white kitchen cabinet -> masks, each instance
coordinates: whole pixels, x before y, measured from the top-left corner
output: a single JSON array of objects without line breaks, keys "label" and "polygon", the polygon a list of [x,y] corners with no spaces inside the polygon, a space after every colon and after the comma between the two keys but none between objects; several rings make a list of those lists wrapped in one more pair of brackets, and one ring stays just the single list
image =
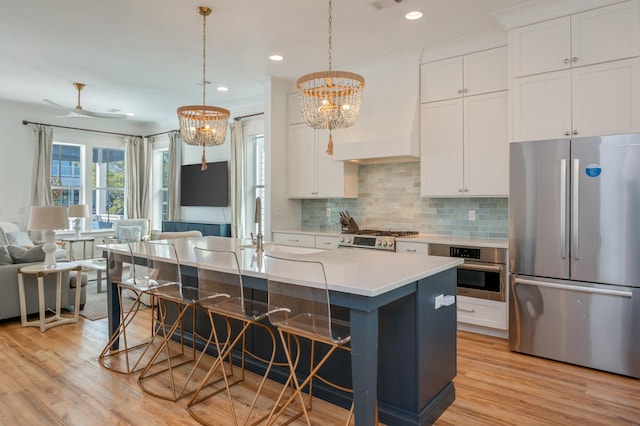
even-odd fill
[{"label": "white kitchen cabinet", "polygon": [[640,1],[632,0],[576,14],[514,29],[509,32],[509,52],[512,78],[588,65],[632,57],[640,54]]},{"label": "white kitchen cabinet", "polygon": [[470,324],[500,330],[508,330],[507,304],[504,302],[481,299],[463,296],[457,296],[457,321],[460,323]]},{"label": "white kitchen cabinet", "polygon": [[273,232],[273,242],[277,244],[293,246],[311,248],[316,248],[316,236],[309,234],[302,234],[279,232]]},{"label": "white kitchen cabinet", "polygon": [[416,242],[396,241],[396,253],[410,253],[423,254],[428,255],[428,243],[424,242]]},{"label": "white kitchen cabinet", "polygon": [[357,198],[357,164],[334,160],[326,151],[329,135],[328,131],[315,130],[304,124],[289,125],[288,145],[289,185],[289,198]]},{"label": "white kitchen cabinet", "polygon": [[332,250],[337,248],[339,243],[339,237],[337,236],[315,235],[315,248],[320,249]]},{"label": "white kitchen cabinet", "polygon": [[565,138],[577,136],[592,136],[623,133],[640,132],[640,58],[633,58],[605,63],[513,79],[512,86],[512,140],[519,141]]},{"label": "white kitchen cabinet", "polygon": [[507,89],[507,47],[500,47],[466,55],[424,64],[421,65],[421,102],[424,103],[505,90]]},{"label": "white kitchen cabinet", "polygon": [[464,98],[423,104],[421,112],[421,196],[426,197],[479,196],[508,196],[508,161],[507,91],[502,91],[483,95],[469,96]]}]

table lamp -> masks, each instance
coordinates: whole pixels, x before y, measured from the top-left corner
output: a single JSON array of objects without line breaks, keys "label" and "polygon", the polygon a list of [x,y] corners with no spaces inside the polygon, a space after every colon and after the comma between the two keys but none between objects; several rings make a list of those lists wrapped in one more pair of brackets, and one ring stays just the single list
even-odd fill
[{"label": "table lamp", "polygon": [[42,248],[45,253],[44,268],[55,268],[56,264],[54,253],[58,247],[54,242],[55,234],[55,230],[67,229],[69,224],[68,219],[67,208],[63,206],[35,206],[30,208],[30,213],[28,225],[28,230],[37,231],[44,231],[45,243]]},{"label": "table lamp", "polygon": [[73,219],[73,228],[75,232],[74,238],[78,239],[82,236],[80,235],[81,227],[81,222],[82,218],[86,217],[90,217],[88,205],[84,204],[80,204],[76,205],[70,205],[68,211],[68,217]]}]

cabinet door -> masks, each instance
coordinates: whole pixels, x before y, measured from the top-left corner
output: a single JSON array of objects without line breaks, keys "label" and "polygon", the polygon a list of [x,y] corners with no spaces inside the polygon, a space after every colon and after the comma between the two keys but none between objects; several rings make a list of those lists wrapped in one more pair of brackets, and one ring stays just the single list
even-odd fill
[{"label": "cabinet door", "polygon": [[317,189],[314,195],[321,198],[336,197],[343,197],[345,186],[345,163],[334,159],[332,155],[327,154],[327,147],[329,139],[329,132],[325,130],[316,131],[317,150],[316,154],[317,162]]},{"label": "cabinet door", "polygon": [[640,94],[640,58],[609,62],[586,67],[572,69],[572,99],[573,133],[579,136],[591,136],[626,133],[632,133],[640,131],[640,110],[639,106]]},{"label": "cabinet door", "polygon": [[579,66],[632,57],[640,54],[640,7],[638,1],[629,1],[577,14],[571,17],[572,51],[572,62],[574,67]]},{"label": "cabinet door", "polygon": [[317,176],[317,165],[316,154],[317,148],[315,130],[303,124],[299,124],[289,126],[288,142],[289,188],[289,197],[300,198],[310,197],[317,192],[316,178]]},{"label": "cabinet door", "polygon": [[507,47],[501,47],[471,54],[464,56],[463,60],[464,64],[464,81],[463,92],[464,96],[468,96],[498,91],[507,90],[508,86],[507,81]]},{"label": "cabinet door", "polygon": [[568,137],[571,130],[571,70],[565,70],[513,79],[512,84],[512,141],[520,141],[563,138]]},{"label": "cabinet door", "polygon": [[461,56],[453,58],[424,64],[421,65],[421,103],[457,98],[462,96],[463,84],[463,59]]},{"label": "cabinet door", "polygon": [[514,29],[509,32],[509,53],[511,61],[512,77],[517,77],[570,68],[571,64],[571,44],[570,35],[571,21],[570,16],[556,19]]},{"label": "cabinet door", "polygon": [[509,157],[507,95],[505,91],[464,98],[464,190],[466,196],[508,196],[509,166]]},{"label": "cabinet door", "polygon": [[458,196],[463,195],[463,99],[452,100],[429,103],[421,105],[421,196],[426,197],[449,196]]}]

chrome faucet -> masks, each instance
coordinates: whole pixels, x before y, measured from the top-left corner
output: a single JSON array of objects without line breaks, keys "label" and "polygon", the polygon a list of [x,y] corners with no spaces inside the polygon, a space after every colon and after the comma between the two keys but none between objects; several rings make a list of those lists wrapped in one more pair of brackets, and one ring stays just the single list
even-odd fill
[{"label": "chrome faucet", "polygon": [[257,229],[257,233],[255,241],[256,245],[256,250],[260,252],[264,250],[264,237],[262,233],[261,224],[261,198],[257,196],[255,204],[255,211],[254,222],[258,225]]}]

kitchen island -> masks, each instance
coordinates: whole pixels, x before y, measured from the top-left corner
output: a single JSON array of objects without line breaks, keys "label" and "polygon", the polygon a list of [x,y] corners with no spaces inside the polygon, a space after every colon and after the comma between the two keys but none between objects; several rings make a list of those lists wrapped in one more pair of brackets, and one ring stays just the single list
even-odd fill
[{"label": "kitchen island", "polygon": [[[459,259],[407,254],[387,253],[371,250],[341,249],[327,251],[266,244],[265,252],[283,257],[302,258],[323,262],[325,268],[332,304],[342,308],[351,324],[351,362],[332,366],[351,379],[354,395],[356,423],[360,425],[373,425],[375,420],[376,401],[381,422],[397,425],[422,425],[432,423],[456,399],[452,380],[456,373],[456,305],[436,307],[436,296],[441,295],[456,295],[456,266],[463,262]],[[246,241],[219,237],[204,237],[171,240],[176,246],[183,269],[183,279],[197,279],[194,246],[217,250],[232,250],[237,253],[245,285],[253,289],[253,298],[266,298],[266,276],[261,256]],[[127,245],[117,244],[99,247],[109,252],[109,277],[110,289],[108,293],[110,333],[118,326],[119,312],[116,286],[110,283],[122,269],[120,263],[130,261]],[[143,256],[143,243],[133,243],[133,253]]]}]

